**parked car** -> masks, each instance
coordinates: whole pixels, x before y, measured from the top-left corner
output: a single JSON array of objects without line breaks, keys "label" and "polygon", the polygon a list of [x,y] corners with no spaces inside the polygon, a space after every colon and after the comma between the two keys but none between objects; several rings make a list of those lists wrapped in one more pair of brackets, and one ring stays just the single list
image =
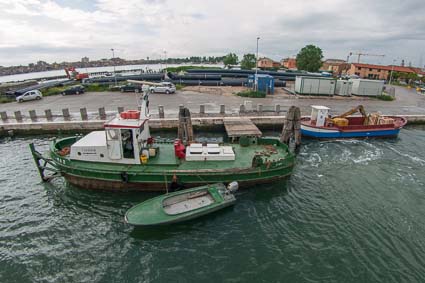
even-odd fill
[{"label": "parked car", "polygon": [[169,82],[162,82],[160,86],[153,86],[149,88],[150,92],[153,93],[167,93],[165,94],[175,93],[176,89],[175,85]]},{"label": "parked car", "polygon": [[85,91],[84,87],[80,85],[76,85],[78,86],[73,86],[66,89],[62,92],[62,95],[71,95],[76,94],[78,95],[84,93]]},{"label": "parked car", "polygon": [[38,90],[30,90],[32,91],[28,91],[21,95],[16,97],[16,101],[20,103],[20,102],[32,100],[40,100],[42,97],[42,93]]},{"label": "parked car", "polygon": [[128,83],[128,84],[121,86],[120,89],[121,92],[140,92],[142,91],[142,87],[141,85],[131,84],[133,83]]}]

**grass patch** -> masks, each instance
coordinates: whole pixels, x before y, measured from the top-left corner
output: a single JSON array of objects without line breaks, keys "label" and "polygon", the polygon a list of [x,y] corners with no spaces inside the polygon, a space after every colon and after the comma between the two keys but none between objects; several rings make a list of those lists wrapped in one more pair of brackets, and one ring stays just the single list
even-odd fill
[{"label": "grass patch", "polygon": [[46,89],[42,91],[43,96],[47,96],[58,95],[62,93],[66,88],[67,87],[52,87],[47,89]]},{"label": "grass patch", "polygon": [[379,95],[375,97],[377,98],[377,99],[385,101],[391,101],[395,100],[395,97],[393,97],[389,95]]},{"label": "grass patch", "polygon": [[184,84],[176,84],[176,90],[181,90],[186,86]]},{"label": "grass patch", "polygon": [[177,67],[170,67],[166,68],[167,72],[177,73],[180,72],[185,72],[190,69],[216,69],[220,70],[223,68],[217,67],[199,66],[179,66]]},{"label": "grass patch", "polygon": [[266,97],[266,93],[264,92],[257,91],[251,90],[245,90],[247,91],[243,91],[236,94],[239,96],[244,97],[258,98],[262,98]]},{"label": "grass patch", "polygon": [[1,105],[3,103],[7,103],[16,101],[16,99],[6,97],[2,96],[4,97],[0,97],[0,101]]},{"label": "grass patch", "polygon": [[88,92],[101,92],[110,91],[114,89],[110,89],[109,85],[99,84],[91,84],[89,85],[85,85],[85,91]]}]

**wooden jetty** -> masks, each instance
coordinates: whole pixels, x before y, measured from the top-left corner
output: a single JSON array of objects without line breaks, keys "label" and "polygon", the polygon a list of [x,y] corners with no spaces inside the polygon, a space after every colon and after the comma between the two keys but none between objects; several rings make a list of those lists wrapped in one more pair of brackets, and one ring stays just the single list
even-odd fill
[{"label": "wooden jetty", "polygon": [[232,138],[249,137],[261,137],[262,133],[257,127],[249,118],[243,117],[224,117],[223,121],[228,137]]}]

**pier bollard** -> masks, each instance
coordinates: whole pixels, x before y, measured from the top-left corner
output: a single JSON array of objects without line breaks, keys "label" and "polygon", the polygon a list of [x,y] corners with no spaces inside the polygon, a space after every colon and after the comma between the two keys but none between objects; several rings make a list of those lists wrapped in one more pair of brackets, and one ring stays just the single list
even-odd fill
[{"label": "pier bollard", "polygon": [[118,113],[120,113],[124,112],[124,107],[118,107]]},{"label": "pier bollard", "polygon": [[63,116],[65,121],[69,121],[70,120],[70,116],[69,109],[67,108],[63,109],[62,110]]},{"label": "pier bollard", "polygon": [[240,113],[245,113],[245,105],[241,104],[240,107],[239,113],[242,114]]},{"label": "pier bollard", "polygon": [[8,120],[7,112],[6,111],[2,111],[1,113],[0,111],[0,115],[3,122],[4,121]]},{"label": "pier bollard", "polygon": [[222,104],[220,106],[220,114],[223,115],[225,114],[225,106],[226,105]]},{"label": "pier bollard", "polygon": [[99,108],[99,116],[101,120],[106,120],[106,114],[105,109],[106,108],[103,107]]},{"label": "pier bollard", "polygon": [[183,110],[184,106],[185,105],[181,104],[179,106],[179,113]]},{"label": "pier bollard", "polygon": [[260,114],[262,114],[263,109],[263,105],[262,104],[258,104],[257,107],[257,112]]},{"label": "pier bollard", "polygon": [[16,111],[14,112],[15,118],[18,122],[22,122],[22,116],[21,111]]},{"label": "pier bollard", "polygon": [[200,104],[200,114],[203,115],[205,114],[205,105],[204,104]]},{"label": "pier bollard", "polygon": [[275,106],[275,112],[278,113],[280,112],[280,106],[281,105],[277,104]]},{"label": "pier bollard", "polygon": [[47,121],[51,121],[53,120],[52,111],[50,109],[46,109],[45,112],[45,114]]},{"label": "pier bollard", "polygon": [[159,118],[164,118],[165,114],[164,116],[164,107],[163,105],[159,105],[158,108]]},{"label": "pier bollard", "polygon": [[37,122],[37,117],[36,112],[35,110],[30,110],[29,113],[31,121],[35,122],[36,120]]},{"label": "pier bollard", "polygon": [[81,119],[84,120],[88,120],[88,117],[86,108],[80,108]]}]

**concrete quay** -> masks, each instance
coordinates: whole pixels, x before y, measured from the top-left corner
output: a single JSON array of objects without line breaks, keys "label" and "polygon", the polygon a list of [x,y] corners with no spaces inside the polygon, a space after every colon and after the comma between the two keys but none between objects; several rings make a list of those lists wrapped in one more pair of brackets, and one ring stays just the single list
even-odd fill
[{"label": "concrete quay", "polygon": [[[95,130],[101,130],[107,119],[103,120],[97,119],[90,120],[50,121],[44,119],[40,119],[36,121],[23,121],[21,122],[13,121],[0,124],[0,136],[28,135],[47,134],[86,133]],[[197,130],[219,130],[224,131],[224,119],[243,117],[249,119],[260,129],[272,129],[281,130],[285,119],[285,115],[276,114],[276,115],[261,115],[251,113],[250,115],[237,116],[233,115],[214,115],[203,117],[196,115],[192,119],[192,125]],[[157,131],[172,130],[176,130],[178,126],[178,120],[175,116],[170,118],[151,118],[149,124],[153,132]],[[425,115],[402,115],[408,119],[408,124],[425,124]]]}]

